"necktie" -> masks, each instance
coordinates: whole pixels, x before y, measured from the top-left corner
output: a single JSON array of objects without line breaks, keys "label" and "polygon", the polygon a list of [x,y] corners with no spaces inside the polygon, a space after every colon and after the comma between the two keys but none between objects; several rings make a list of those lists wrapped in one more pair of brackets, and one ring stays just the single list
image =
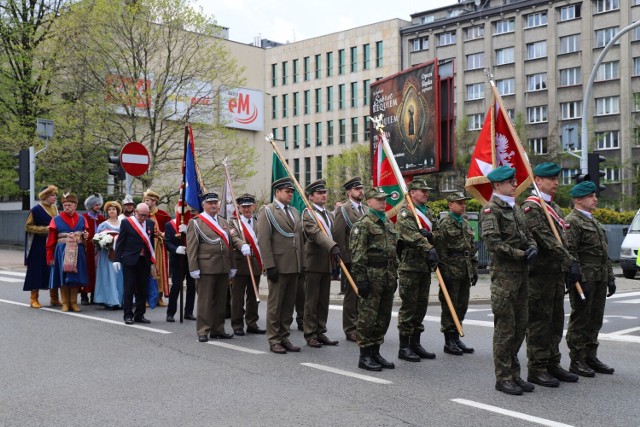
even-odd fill
[{"label": "necktie", "polygon": [[361,204],[358,207],[358,211],[360,215],[361,216],[365,215],[364,214],[363,208]]},{"label": "necktie", "polygon": [[251,219],[250,218],[248,219],[247,220],[248,225],[251,225]]},{"label": "necktie", "polygon": [[328,216],[326,210],[322,210],[321,212],[320,210],[321,215],[322,215],[325,222],[329,228],[330,230],[332,226],[332,225]]},{"label": "necktie", "polygon": [[291,225],[295,225],[295,221],[292,214],[291,213],[288,205],[284,205],[284,209],[287,216],[291,221]]}]

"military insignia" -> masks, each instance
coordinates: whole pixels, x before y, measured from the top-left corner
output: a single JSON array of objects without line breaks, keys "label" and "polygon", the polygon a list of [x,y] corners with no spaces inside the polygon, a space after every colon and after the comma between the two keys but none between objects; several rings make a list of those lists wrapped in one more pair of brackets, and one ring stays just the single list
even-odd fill
[{"label": "military insignia", "polygon": [[532,207],[528,206],[526,208],[525,206],[524,212],[527,213],[532,209],[530,208]]},{"label": "military insignia", "polygon": [[486,214],[490,213],[491,211],[491,209],[489,208],[485,208],[483,212]]},{"label": "military insignia", "polygon": [[565,229],[569,229],[571,225],[570,223],[565,223],[564,226]]},{"label": "military insignia", "polygon": [[353,227],[352,233],[356,235],[358,234],[359,230],[356,226],[354,229]]},{"label": "military insignia", "polygon": [[404,219],[405,218],[407,217],[407,213],[406,211],[402,211],[401,215]]}]

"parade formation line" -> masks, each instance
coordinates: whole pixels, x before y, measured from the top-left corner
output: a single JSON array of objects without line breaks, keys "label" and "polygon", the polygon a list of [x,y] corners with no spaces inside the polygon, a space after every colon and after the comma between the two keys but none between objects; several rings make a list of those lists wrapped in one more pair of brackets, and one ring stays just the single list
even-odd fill
[{"label": "parade formation line", "polygon": [[332,373],[362,380],[379,384],[393,384],[393,382],[375,377],[356,373],[322,365],[313,363],[301,363],[301,365],[320,370]]},{"label": "parade formation line", "polygon": [[572,427],[572,425],[562,423],[514,411],[465,399],[452,399],[452,401],[458,403],[496,413],[546,426],[553,427]]}]

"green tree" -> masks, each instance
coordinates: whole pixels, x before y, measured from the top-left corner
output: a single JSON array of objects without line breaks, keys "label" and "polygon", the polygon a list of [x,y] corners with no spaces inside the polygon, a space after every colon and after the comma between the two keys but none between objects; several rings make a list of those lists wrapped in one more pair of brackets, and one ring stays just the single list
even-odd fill
[{"label": "green tree", "polygon": [[371,171],[371,154],[369,144],[361,144],[349,149],[344,150],[339,154],[329,159],[326,167],[324,171],[324,176],[327,182],[328,194],[328,206],[332,206],[338,201],[345,200],[345,195],[341,185],[348,179],[355,176],[359,176],[364,184],[365,188],[369,188],[372,182]]}]

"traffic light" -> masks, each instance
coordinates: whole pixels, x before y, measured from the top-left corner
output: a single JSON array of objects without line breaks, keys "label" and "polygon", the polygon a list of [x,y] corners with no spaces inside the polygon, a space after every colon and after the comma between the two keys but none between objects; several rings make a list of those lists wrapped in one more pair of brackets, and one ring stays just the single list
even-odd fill
[{"label": "traffic light", "polygon": [[115,155],[108,155],[108,162],[115,166],[109,168],[108,175],[113,175],[116,180],[126,180],[126,174],[124,170],[121,165],[120,157]]},{"label": "traffic light", "polygon": [[606,158],[596,153],[588,153],[588,172],[590,176],[592,181],[596,184],[596,195],[599,195],[600,192],[605,190],[606,186],[600,184],[600,180],[607,174],[604,171],[599,169],[599,164],[605,161]]},{"label": "traffic light", "polygon": [[18,159],[18,165],[13,168],[18,172],[18,178],[14,182],[18,185],[21,190],[30,190],[30,149],[23,149],[18,153],[13,156],[13,157]]},{"label": "traffic light", "polygon": [[589,174],[585,174],[579,173],[573,176],[573,178],[576,182],[576,184],[580,183],[584,181],[590,181],[591,179],[590,175]]}]

